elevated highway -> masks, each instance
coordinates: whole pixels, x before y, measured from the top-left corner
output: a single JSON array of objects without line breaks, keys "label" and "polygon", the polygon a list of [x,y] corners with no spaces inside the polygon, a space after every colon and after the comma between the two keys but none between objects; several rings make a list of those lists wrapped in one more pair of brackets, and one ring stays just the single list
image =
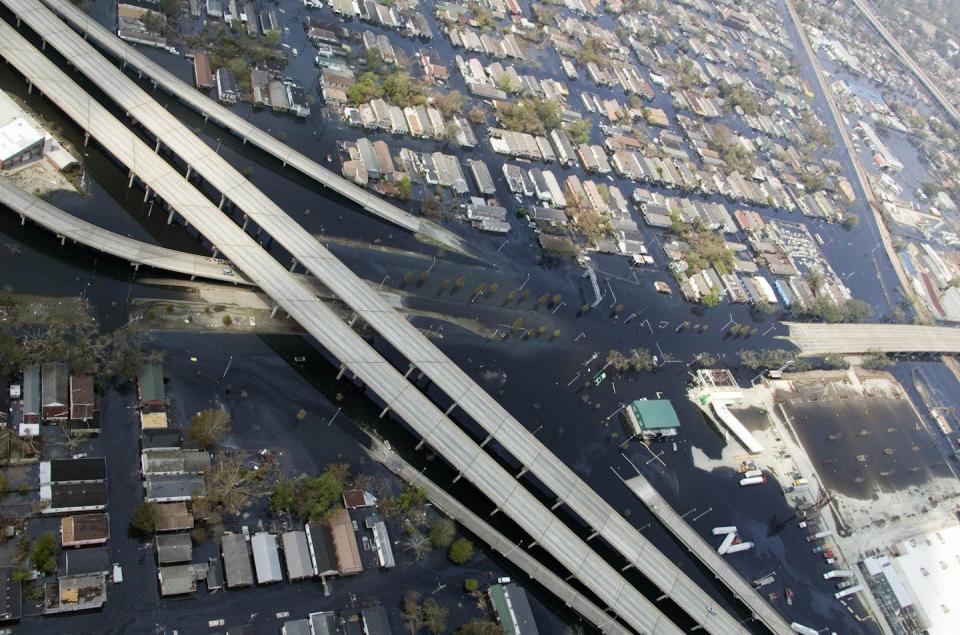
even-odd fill
[{"label": "elevated highway", "polygon": [[368,212],[409,231],[428,237],[451,249],[467,251],[463,241],[455,234],[428,220],[417,217],[384,200],[349,181],[281,141],[190,86],[103,27],[79,8],[67,1],[53,0],[47,4],[65,19],[92,39],[101,47],[122,62],[125,67],[127,63],[151,80],[154,86],[160,87],[200,114],[253,145],[282,162],[283,166],[291,166],[310,179],[358,204]]},{"label": "elevated highway", "polygon": [[[709,632],[725,633],[744,632],[733,616],[716,607],[714,600],[630,524],[443,353],[283,211],[248,182],[133,82],[42,6],[25,0],[2,0],[13,12],[108,95],[167,147],[201,173],[285,249],[293,255],[293,266],[302,265],[401,353],[453,401],[446,415],[458,406],[488,433],[481,447],[494,439],[522,465],[519,477],[528,472],[538,478],[557,498],[557,504],[565,504],[595,531],[591,537],[603,538]],[[758,607],[767,604],[758,594],[755,598],[739,598]],[[766,625],[775,631],[788,625],[782,622]]]},{"label": "elevated highway", "polygon": [[392,411],[515,523],[634,630],[643,633],[680,634],[680,630],[618,572],[592,549],[453,422],[403,375],[327,307],[304,284],[282,266],[159,155],[74,82],[7,23],[0,20],[0,54],[12,66],[142,182],[166,204],[175,209],[309,333],[334,358],[338,360],[387,405],[384,413]]},{"label": "elevated highway", "polygon": [[863,354],[873,352],[892,354],[960,354],[960,328],[951,327],[891,324],[840,324],[783,322],[789,330],[787,335],[777,336],[789,341],[797,347],[803,356],[820,356],[830,354]]},{"label": "elevated highway", "polygon": [[901,61],[927,90],[935,100],[953,121],[954,125],[960,126],[960,114],[957,110],[940,90],[938,86],[933,82],[886,28],[873,12],[864,0],[852,0],[854,4],[865,18],[897,55]]},{"label": "elevated highway", "polygon": [[253,283],[242,273],[234,271],[230,263],[221,259],[195,255],[150,244],[114,233],[82,220],[21,189],[8,179],[0,177],[0,204],[20,215],[22,221],[29,220],[54,233],[64,242],[68,240],[112,255],[129,262],[135,267],[144,266],[212,280],[248,285]]}]

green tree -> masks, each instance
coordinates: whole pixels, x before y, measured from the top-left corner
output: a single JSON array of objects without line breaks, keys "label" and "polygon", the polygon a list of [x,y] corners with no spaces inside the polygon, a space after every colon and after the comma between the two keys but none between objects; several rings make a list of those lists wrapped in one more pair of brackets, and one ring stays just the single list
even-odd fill
[{"label": "green tree", "polygon": [[270,505],[271,509],[277,512],[285,512],[291,510],[295,500],[296,486],[295,482],[289,479],[281,479],[276,485],[270,499]]},{"label": "green tree", "polygon": [[451,519],[443,517],[436,520],[430,527],[428,534],[430,541],[434,547],[449,547],[453,541],[455,534],[455,525]]},{"label": "green tree", "polygon": [[823,364],[826,369],[847,369],[850,365],[846,358],[841,354],[828,354],[823,359]]},{"label": "green tree", "polygon": [[485,112],[482,108],[478,106],[474,106],[468,111],[467,117],[470,122],[474,124],[481,124],[485,122],[486,116]]},{"label": "green tree", "polygon": [[227,326],[231,326],[233,321],[231,316],[229,315],[224,315],[222,319],[222,321],[223,325]]},{"label": "green tree", "polygon": [[574,121],[568,124],[567,130],[570,137],[573,142],[579,144],[589,143],[592,126],[592,121],[588,118],[583,118]]},{"label": "green tree", "polygon": [[448,551],[448,557],[451,562],[457,565],[462,565],[472,558],[474,548],[472,542],[464,538],[459,538],[452,543]]},{"label": "green tree", "polygon": [[455,281],[457,288],[462,288],[465,286],[466,282],[466,277],[461,275]]},{"label": "green tree", "polygon": [[402,279],[405,284],[409,284],[413,282],[415,278],[415,274],[411,271],[409,271],[404,274]]},{"label": "green tree", "polygon": [[30,559],[34,568],[46,574],[53,574],[56,570],[56,564],[55,549],[57,541],[56,533],[51,532],[44,532],[33,541],[30,551]]},{"label": "green tree", "polygon": [[845,213],[842,221],[843,225],[846,229],[853,229],[857,227],[860,221],[859,217],[856,213],[850,212]]},{"label": "green tree", "polygon": [[395,184],[398,190],[400,199],[405,201],[410,199],[412,196],[412,185],[410,179],[407,175],[404,175],[399,178]]},{"label": "green tree", "polygon": [[130,524],[130,528],[131,532],[143,539],[150,537],[155,531],[159,511],[157,505],[149,502],[145,502],[137,507],[134,511]]},{"label": "green tree", "polygon": [[558,293],[557,293],[552,296],[551,302],[553,305],[557,305],[561,303],[562,299],[562,295]]},{"label": "green tree", "polygon": [[412,634],[417,633],[424,625],[423,613],[420,603],[420,594],[414,591],[409,591],[404,594],[402,615],[404,623]]},{"label": "green tree", "polygon": [[222,409],[208,409],[198,412],[191,420],[189,434],[190,438],[205,448],[217,444],[230,432],[230,418],[229,413]]},{"label": "green tree", "polygon": [[477,579],[471,578],[467,578],[464,582],[464,588],[466,592],[471,593],[476,592],[479,588],[479,583]]},{"label": "green tree", "polygon": [[295,490],[294,508],[301,519],[316,521],[321,519],[342,496],[349,476],[349,465],[339,463],[327,465],[325,471],[318,476],[310,477],[302,477],[296,481]]},{"label": "green tree", "polygon": [[499,625],[492,621],[476,618],[474,618],[456,630],[456,635],[502,635],[503,631]]}]

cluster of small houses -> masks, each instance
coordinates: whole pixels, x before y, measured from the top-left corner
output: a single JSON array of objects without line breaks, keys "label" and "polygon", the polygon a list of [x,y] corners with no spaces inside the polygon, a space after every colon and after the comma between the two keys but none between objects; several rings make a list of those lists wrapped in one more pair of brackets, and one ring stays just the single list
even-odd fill
[{"label": "cluster of small houses", "polygon": [[[374,0],[328,0],[326,3],[332,11],[343,19],[348,20],[355,18],[368,22],[381,28],[394,30],[407,37],[426,39],[432,39],[433,33],[426,18],[418,9],[418,3],[414,0],[402,0],[391,3],[379,3]],[[310,8],[322,8],[324,2],[320,0],[303,0],[303,6]]]},{"label": "cluster of small houses", "polygon": [[[303,118],[308,117],[311,111],[305,91],[297,82],[284,78],[281,66],[271,66],[250,68],[250,83],[253,103],[256,108],[268,106],[274,111],[289,112]],[[194,75],[197,88],[208,91],[213,90],[218,101],[227,104],[237,103],[242,98],[234,76],[226,67],[220,67],[212,71],[209,56],[203,52],[196,52],[193,56]]]},{"label": "cluster of small houses", "polygon": [[[780,220],[766,221],[755,211],[737,210],[734,215],[738,227],[747,237],[746,244],[734,241],[725,241],[725,246],[734,252],[733,270],[729,271],[715,267],[693,271],[685,259],[690,246],[678,239],[663,243],[663,250],[670,263],[669,267],[679,281],[681,293],[689,301],[701,301],[708,295],[735,303],[770,304],[799,309],[809,306],[815,297],[826,297],[839,306],[852,297],[850,291],[821,256],[816,243],[805,226]],[[822,275],[818,287],[813,289],[804,272],[817,269]],[[772,277],[759,273],[759,266],[765,266]]]}]

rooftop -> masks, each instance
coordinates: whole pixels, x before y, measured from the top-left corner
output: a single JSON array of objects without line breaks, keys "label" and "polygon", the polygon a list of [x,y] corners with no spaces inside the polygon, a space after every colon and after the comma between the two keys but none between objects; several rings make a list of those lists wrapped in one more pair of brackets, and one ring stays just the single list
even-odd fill
[{"label": "rooftop", "polygon": [[100,543],[105,542],[109,537],[109,517],[107,513],[90,513],[64,517],[61,521],[62,546],[66,547]]}]

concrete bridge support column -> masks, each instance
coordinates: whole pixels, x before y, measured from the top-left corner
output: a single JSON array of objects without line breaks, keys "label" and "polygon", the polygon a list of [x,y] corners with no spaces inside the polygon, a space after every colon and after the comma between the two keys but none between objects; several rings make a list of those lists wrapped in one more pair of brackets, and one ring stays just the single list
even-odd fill
[{"label": "concrete bridge support column", "polygon": [[129,174],[128,185],[128,190],[132,187],[135,176],[132,170],[131,170]]},{"label": "concrete bridge support column", "polygon": [[415,364],[411,363],[410,363],[408,368],[404,375],[404,378],[407,378],[410,374],[415,368]]},{"label": "concrete bridge support column", "polygon": [[490,440],[492,440],[493,436],[492,434],[488,434],[486,438],[481,442],[480,447],[483,448],[488,444]]},{"label": "concrete bridge support column", "polygon": [[217,258],[219,254],[219,251],[215,245],[212,250],[212,256],[213,258]]},{"label": "concrete bridge support column", "polygon": [[249,217],[245,214],[244,214],[242,226],[242,230],[245,231],[248,225],[249,221]]},{"label": "concrete bridge support column", "polygon": [[192,166],[188,165],[187,167],[187,171],[185,177],[186,180],[189,180],[191,176],[192,172]]},{"label": "concrete bridge support column", "polygon": [[425,439],[421,439],[415,447],[416,448],[414,449],[419,451],[423,447],[425,443]]},{"label": "concrete bridge support column", "polygon": [[635,566],[633,563],[630,563],[621,568],[621,572],[624,572]]},{"label": "concrete bridge support column", "polygon": [[388,414],[390,410],[389,406],[386,406],[381,412],[378,418],[382,419],[383,418]]},{"label": "concrete bridge support column", "polygon": [[599,535],[599,532],[594,531],[589,537],[588,535],[587,541],[590,541]]},{"label": "concrete bridge support column", "polygon": [[458,472],[458,473],[452,482],[455,483],[459,481],[462,477],[462,473],[460,472]]},{"label": "concrete bridge support column", "polygon": [[514,478],[518,479],[524,476],[529,470],[525,465],[521,470]]},{"label": "concrete bridge support column", "polygon": [[175,211],[171,208],[170,212],[168,216],[167,223],[169,225],[172,223],[175,217]]},{"label": "concrete bridge support column", "polygon": [[161,141],[159,138],[156,140],[155,149],[155,153],[159,153],[159,152],[161,145]]},{"label": "concrete bridge support column", "polygon": [[292,261],[289,270],[292,274],[294,272],[297,265],[297,261],[296,258],[292,258]]},{"label": "concrete bridge support column", "polygon": [[451,412],[456,408],[458,404],[455,402],[449,406],[445,412],[444,411],[445,416],[450,415]]},{"label": "concrete bridge support column", "polygon": [[26,219],[25,215],[21,214],[20,216],[21,222],[21,226],[25,226],[25,223]]},{"label": "concrete bridge support column", "polygon": [[493,516],[499,512],[500,511],[499,507],[497,507],[491,512],[490,512],[489,516]]},{"label": "concrete bridge support column", "polygon": [[28,94],[32,94],[32,81],[29,80],[27,81],[28,85]]},{"label": "concrete bridge support column", "polygon": [[563,504],[562,500],[558,498],[555,503],[550,507],[551,511],[555,510]]},{"label": "concrete bridge support column", "polygon": [[225,194],[221,194],[221,197],[219,205],[219,209],[222,210],[225,204],[226,200]]},{"label": "concrete bridge support column", "polygon": [[345,365],[341,364],[340,368],[336,377],[336,380],[342,379],[341,378],[346,371],[346,369]]},{"label": "concrete bridge support column", "polygon": [[84,147],[86,147],[87,146],[89,142],[90,136],[89,132],[85,132],[84,135]]},{"label": "concrete bridge support column", "polygon": [[59,235],[61,246],[63,246],[65,245],[66,237],[65,235]]},{"label": "concrete bridge support column", "polygon": [[147,201],[150,195],[151,191],[149,186],[147,186],[145,192],[143,200],[144,204]]},{"label": "concrete bridge support column", "polygon": [[270,315],[271,318],[274,318],[279,308],[279,304],[275,304],[272,309]]}]

